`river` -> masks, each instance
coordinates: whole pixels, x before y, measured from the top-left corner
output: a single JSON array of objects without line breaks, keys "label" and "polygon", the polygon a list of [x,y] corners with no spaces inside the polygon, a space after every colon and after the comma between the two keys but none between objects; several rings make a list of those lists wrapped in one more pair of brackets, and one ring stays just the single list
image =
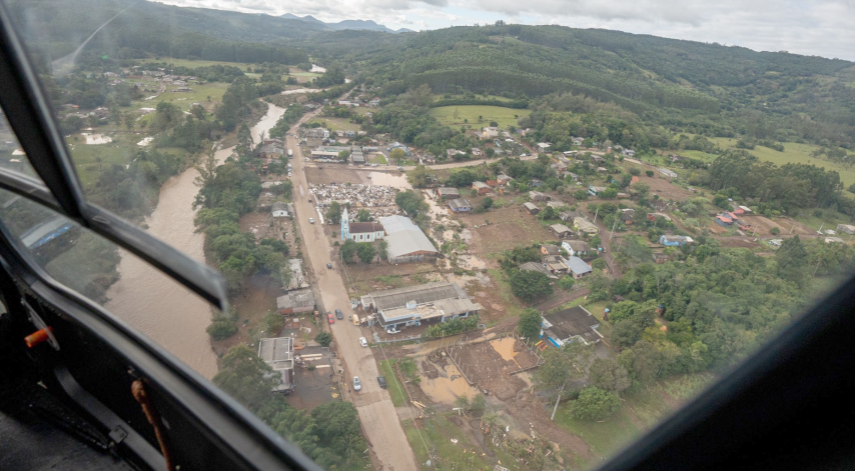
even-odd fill
[{"label": "river", "polygon": [[[106,308],[162,346],[186,364],[207,378],[212,378],[217,372],[217,359],[211,347],[210,339],[205,330],[210,323],[212,312],[210,306],[204,300],[134,256],[123,251],[122,260],[118,268],[121,278],[110,289],[107,294],[110,300]],[[193,182],[199,174],[195,168],[190,168],[182,173],[169,179],[160,190],[158,206],[146,220],[149,233],[178,249],[193,258],[204,263],[204,235],[195,233],[193,221],[195,214],[192,204],[199,189]],[[259,142],[261,132],[268,133],[286,109],[268,103],[268,112],[251,130],[254,141]],[[233,147],[216,152],[217,160],[222,163],[232,152]]]}]

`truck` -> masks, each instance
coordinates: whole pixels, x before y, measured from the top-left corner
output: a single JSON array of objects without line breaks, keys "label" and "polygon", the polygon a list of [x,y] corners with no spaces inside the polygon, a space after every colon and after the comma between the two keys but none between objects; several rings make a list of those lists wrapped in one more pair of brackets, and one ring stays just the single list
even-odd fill
[{"label": "truck", "polygon": [[293,158],[293,150],[288,148],[287,153],[289,159]]},{"label": "truck", "polygon": [[358,315],[354,314],[352,316],[352,321],[354,325],[358,326],[360,325],[360,321]]}]

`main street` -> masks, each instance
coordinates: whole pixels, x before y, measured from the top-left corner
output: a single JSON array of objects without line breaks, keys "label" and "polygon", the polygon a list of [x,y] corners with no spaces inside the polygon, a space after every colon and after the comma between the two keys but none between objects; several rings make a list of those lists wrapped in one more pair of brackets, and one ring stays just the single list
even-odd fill
[{"label": "main street", "polygon": [[[393,471],[406,471],[418,469],[415,457],[400,422],[388,391],[379,387],[377,378],[380,374],[371,348],[366,348],[359,345],[360,330],[349,321],[353,313],[350,304],[350,298],[346,289],[332,243],[324,234],[323,221],[319,217],[314,205],[307,200],[312,197],[304,170],[304,162],[296,138],[289,135],[286,139],[286,146],[293,151],[293,196],[298,226],[305,245],[306,255],[313,270],[324,308],[332,312],[336,309],[341,309],[345,316],[345,320],[337,320],[331,327],[340,357],[346,366],[352,389],[352,376],[358,376],[363,384],[360,392],[351,391],[351,396],[359,414],[364,434],[374,452],[379,465],[378,469]],[[291,129],[295,131],[300,124],[314,117],[315,111],[302,119]],[[315,224],[308,223],[310,216],[316,220]],[[332,263],[333,269],[326,268],[328,263]]]}]

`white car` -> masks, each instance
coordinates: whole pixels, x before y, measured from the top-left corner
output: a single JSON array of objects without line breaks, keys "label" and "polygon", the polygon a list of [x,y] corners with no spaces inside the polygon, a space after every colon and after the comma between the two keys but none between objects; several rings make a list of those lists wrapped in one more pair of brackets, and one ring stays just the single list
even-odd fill
[{"label": "white car", "polygon": [[365,337],[360,337],[359,340],[359,342],[362,347],[367,347],[368,345],[367,341]]},{"label": "white car", "polygon": [[395,328],[390,328],[385,331],[389,334],[395,334],[400,333],[400,330],[399,330]]},{"label": "white car", "polygon": [[310,216],[309,220],[310,224],[314,224],[315,222],[314,218],[311,218]]},{"label": "white car", "polygon": [[361,390],[361,382],[358,376],[354,376],[353,381],[353,387],[354,391],[358,391]]}]

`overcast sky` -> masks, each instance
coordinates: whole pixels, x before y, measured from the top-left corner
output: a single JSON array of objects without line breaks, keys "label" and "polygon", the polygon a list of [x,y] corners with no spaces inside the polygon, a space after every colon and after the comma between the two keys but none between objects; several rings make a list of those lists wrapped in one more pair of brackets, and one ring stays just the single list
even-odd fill
[{"label": "overcast sky", "polygon": [[855,0],[659,0],[364,0],[161,0],[162,3],[277,15],[288,13],[313,16],[327,22],[348,19],[370,19],[394,29],[405,28],[420,30],[489,23],[502,19],[507,22],[533,25],[556,24],[580,28],[602,28],[674,38],[741,46],[764,51],[787,51],[794,53],[855,60]]}]

